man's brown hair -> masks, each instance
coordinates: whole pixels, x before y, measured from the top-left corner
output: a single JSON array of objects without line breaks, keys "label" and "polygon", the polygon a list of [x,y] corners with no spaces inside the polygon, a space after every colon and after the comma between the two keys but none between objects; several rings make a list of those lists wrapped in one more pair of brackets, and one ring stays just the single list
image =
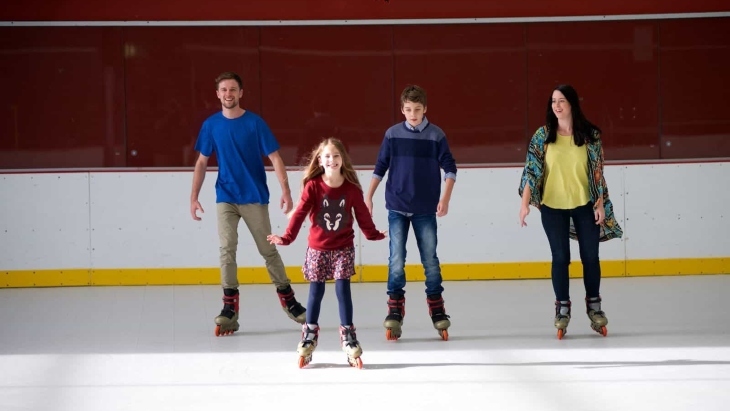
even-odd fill
[{"label": "man's brown hair", "polygon": [[222,73],[216,77],[215,82],[216,86],[216,90],[218,90],[220,82],[226,80],[234,80],[238,83],[239,87],[239,89],[242,89],[242,81],[241,77],[237,74],[233,72],[224,72]]}]

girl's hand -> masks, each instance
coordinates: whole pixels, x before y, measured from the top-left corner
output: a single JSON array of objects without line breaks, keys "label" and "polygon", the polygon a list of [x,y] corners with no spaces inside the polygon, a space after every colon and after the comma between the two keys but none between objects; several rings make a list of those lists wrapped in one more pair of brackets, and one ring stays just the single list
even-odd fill
[{"label": "girl's hand", "polygon": [[283,243],[283,241],[280,236],[272,234],[271,234],[267,236],[267,240],[268,240],[270,244],[278,245],[282,245]]}]

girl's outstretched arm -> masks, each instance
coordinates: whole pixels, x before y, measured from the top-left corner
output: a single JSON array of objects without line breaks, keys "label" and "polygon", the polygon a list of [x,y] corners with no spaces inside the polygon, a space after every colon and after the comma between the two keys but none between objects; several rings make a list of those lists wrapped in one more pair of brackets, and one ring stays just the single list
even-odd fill
[{"label": "girl's outstretched arm", "polygon": [[310,180],[305,186],[302,191],[301,197],[292,215],[285,233],[281,236],[271,234],[266,238],[270,243],[278,245],[289,245],[295,240],[307,216],[313,207],[314,201],[314,193],[313,184]]}]

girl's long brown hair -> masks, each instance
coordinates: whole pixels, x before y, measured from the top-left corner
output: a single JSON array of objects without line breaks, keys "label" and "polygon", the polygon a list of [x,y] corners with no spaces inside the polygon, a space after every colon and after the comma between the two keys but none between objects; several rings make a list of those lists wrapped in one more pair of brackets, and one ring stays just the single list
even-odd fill
[{"label": "girl's long brown hair", "polygon": [[[331,144],[338,150],[341,156],[342,160],[340,171],[345,179],[356,186],[362,191],[362,187],[359,181],[358,177],[351,160],[342,142],[338,139],[330,137],[322,140],[318,146],[312,150],[307,160],[307,164],[304,168],[301,188],[302,190],[309,181],[319,177],[324,173],[324,167],[319,164],[319,158],[325,147]],[[289,218],[299,206],[299,201],[288,215]]]}]

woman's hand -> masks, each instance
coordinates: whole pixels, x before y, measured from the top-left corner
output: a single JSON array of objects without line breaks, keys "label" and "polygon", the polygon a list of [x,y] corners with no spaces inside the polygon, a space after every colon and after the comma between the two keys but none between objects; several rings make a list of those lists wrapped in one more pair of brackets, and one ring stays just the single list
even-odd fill
[{"label": "woman's hand", "polygon": [[521,205],[520,212],[519,211],[520,225],[522,227],[527,226],[525,219],[529,214],[530,210],[529,209],[529,205]]},{"label": "woman's hand", "polygon": [[602,225],[605,219],[605,209],[603,206],[602,202],[595,207],[594,208],[594,214],[595,220],[597,225]]}]

